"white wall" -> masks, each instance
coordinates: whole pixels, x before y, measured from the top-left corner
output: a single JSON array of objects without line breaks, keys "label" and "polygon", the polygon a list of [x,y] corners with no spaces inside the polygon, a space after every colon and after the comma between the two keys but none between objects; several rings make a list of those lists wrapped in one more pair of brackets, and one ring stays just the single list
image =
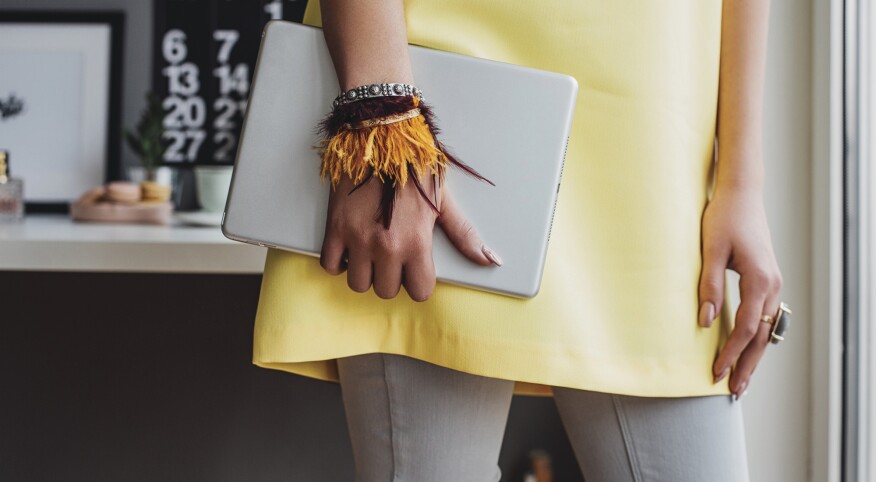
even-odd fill
[{"label": "white wall", "polygon": [[839,482],[840,447],[842,326],[841,295],[841,234],[842,210],[840,192],[842,156],[841,107],[842,29],[841,0],[814,0],[812,17],[813,33],[811,40],[812,50],[812,156],[811,160],[812,252],[811,314],[813,322],[811,326],[811,407],[810,454],[812,471],[810,480],[820,482]]},{"label": "white wall", "polygon": [[794,309],[793,324],[784,343],[769,346],[752,379],[748,394],[742,399],[751,477],[752,482],[798,482],[808,480],[810,421],[810,324],[814,321],[810,315],[811,255],[810,203],[811,113],[812,4],[798,0],[771,0],[764,113],[764,158],[766,178],[765,201],[773,243],[784,280],[782,298]]}]

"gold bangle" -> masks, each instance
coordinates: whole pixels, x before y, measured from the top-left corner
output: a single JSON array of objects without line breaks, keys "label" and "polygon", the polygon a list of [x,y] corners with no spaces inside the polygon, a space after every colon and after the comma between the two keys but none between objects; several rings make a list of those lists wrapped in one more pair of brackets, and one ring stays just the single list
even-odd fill
[{"label": "gold bangle", "polygon": [[367,128],[382,125],[392,124],[413,118],[419,116],[421,113],[419,108],[415,108],[408,111],[383,117],[379,117],[371,119],[366,119],[352,124],[350,123],[345,123],[340,127],[350,130]]}]

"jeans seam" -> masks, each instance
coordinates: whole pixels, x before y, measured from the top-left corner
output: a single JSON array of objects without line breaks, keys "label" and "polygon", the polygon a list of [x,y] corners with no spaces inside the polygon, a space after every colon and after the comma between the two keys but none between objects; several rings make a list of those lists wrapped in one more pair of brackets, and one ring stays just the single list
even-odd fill
[{"label": "jeans seam", "polygon": [[627,421],[622,406],[621,402],[616,394],[611,394],[612,401],[615,407],[615,411],[622,433],[622,437],[634,482],[644,482],[639,469],[639,464],[632,438],[631,433],[628,428]]},{"label": "jeans seam", "polygon": [[396,434],[392,412],[393,403],[392,402],[392,393],[389,385],[387,364],[385,354],[381,353],[380,355],[381,363],[383,367],[384,376],[383,376],[387,399],[387,409],[390,432],[390,442],[392,450],[392,482],[398,482],[398,473],[397,468],[398,454],[396,440]]}]

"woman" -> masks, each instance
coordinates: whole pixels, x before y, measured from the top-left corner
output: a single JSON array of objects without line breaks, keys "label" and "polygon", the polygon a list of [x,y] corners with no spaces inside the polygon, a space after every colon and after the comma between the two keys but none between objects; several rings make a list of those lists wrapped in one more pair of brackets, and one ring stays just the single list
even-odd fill
[{"label": "woman", "polygon": [[[331,196],[321,260],[269,250],[255,327],[254,364],[340,383],[355,457],[357,481],[498,481],[497,461],[512,394],[553,395],[586,481],[748,481],[741,411],[738,403],[768,342],[771,323],[761,317],[777,313],[781,283],[762,204],[761,114],[768,1],[752,0],[676,0],[668,2],[599,0],[550,0],[543,2],[488,0],[312,0],[306,8],[304,23],[323,27],[342,91],[377,81],[416,84],[405,47],[409,43],[569,74],[579,81],[579,93],[541,292],[527,301],[435,283],[430,241],[436,222],[466,257],[488,269],[501,269],[501,256],[485,247],[448,194],[437,217],[410,184],[400,191],[389,230],[372,219],[381,187],[375,178],[349,197],[349,178]],[[724,301],[724,273],[727,268],[740,272],[741,303],[734,322]],[[463,159],[477,169],[477,159]]]}]

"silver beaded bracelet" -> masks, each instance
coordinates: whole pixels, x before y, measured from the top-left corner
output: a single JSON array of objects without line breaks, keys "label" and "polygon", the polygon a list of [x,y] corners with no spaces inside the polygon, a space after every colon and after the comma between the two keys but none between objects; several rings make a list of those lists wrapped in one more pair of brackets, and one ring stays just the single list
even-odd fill
[{"label": "silver beaded bracelet", "polygon": [[421,100],[425,100],[420,90],[413,85],[400,83],[374,83],[355,87],[339,94],[333,102],[333,107],[353,102],[366,98],[390,96],[418,96]]}]

